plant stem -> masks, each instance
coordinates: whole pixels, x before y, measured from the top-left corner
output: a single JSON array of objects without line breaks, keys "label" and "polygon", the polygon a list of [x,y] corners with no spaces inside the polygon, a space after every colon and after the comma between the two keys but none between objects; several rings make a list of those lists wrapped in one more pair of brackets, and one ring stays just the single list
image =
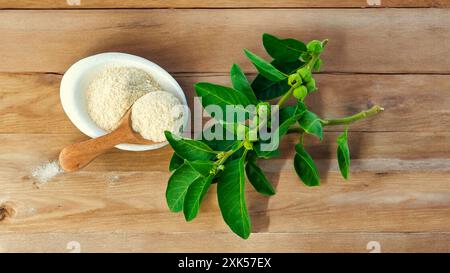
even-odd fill
[{"label": "plant stem", "polygon": [[[341,125],[347,125],[353,122],[376,115],[376,114],[381,112],[385,109],[377,105],[367,110],[361,112],[354,115],[338,119],[321,120],[321,122],[323,126]],[[294,133],[298,133],[303,134],[304,132],[303,128],[297,127],[291,127],[290,129],[289,127],[287,134]]]},{"label": "plant stem", "polygon": [[289,91],[284,94],[279,100],[277,103],[278,106],[280,107],[289,99],[292,94],[294,90],[294,89],[293,85],[289,90]]},{"label": "plant stem", "polygon": [[304,141],[304,133],[302,133],[304,132],[300,133],[299,140],[299,145],[300,143],[303,147]]},{"label": "plant stem", "polygon": [[304,130],[302,128],[298,127],[290,127],[287,132],[287,134],[296,133],[298,133],[303,134],[304,132]]},{"label": "plant stem", "polygon": [[310,61],[307,65],[308,69],[312,71],[313,68],[315,63],[316,63],[319,57],[319,54],[314,54]]},{"label": "plant stem", "polygon": [[244,141],[241,141],[238,146],[234,149],[228,151],[224,153],[223,157],[217,161],[216,162],[217,165],[220,165],[224,163],[228,158],[229,157],[239,150],[244,145]]},{"label": "plant stem", "polygon": [[323,126],[342,125],[348,124],[359,120],[373,116],[384,110],[385,109],[377,105],[376,105],[371,108],[367,110],[361,112],[354,115],[338,119],[333,119],[321,120],[321,122]]}]

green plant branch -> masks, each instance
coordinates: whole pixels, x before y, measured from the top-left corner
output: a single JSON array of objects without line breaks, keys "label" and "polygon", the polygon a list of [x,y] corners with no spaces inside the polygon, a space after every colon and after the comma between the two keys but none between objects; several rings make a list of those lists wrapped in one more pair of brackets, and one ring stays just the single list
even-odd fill
[{"label": "green plant branch", "polygon": [[350,116],[338,119],[331,119],[321,120],[321,122],[323,126],[342,125],[349,124],[356,121],[373,116],[383,111],[385,109],[377,105],[376,105],[371,108],[367,110],[361,112]]},{"label": "green plant branch", "polygon": [[[375,106],[370,109],[351,116],[338,119],[320,120],[323,126],[335,125],[348,124],[358,120],[366,118],[374,115],[384,110],[381,106]],[[246,139],[245,139],[234,149],[232,149],[225,152],[223,154],[216,162],[216,167],[224,164],[227,159],[244,146]],[[279,111],[279,110],[284,104],[293,94],[293,92],[296,87],[294,84],[278,101],[276,104],[278,106],[275,111]],[[316,62],[319,60],[320,54],[314,54],[307,64],[303,67],[307,67],[311,72]],[[299,141],[303,144],[303,136],[304,130],[299,127],[289,128],[288,133],[301,133]],[[260,128],[266,124],[268,120],[265,120],[257,126]],[[324,47],[327,44],[328,40],[327,39],[322,42]]]},{"label": "green plant branch", "polygon": [[[241,188],[223,186],[223,178],[241,186],[245,175],[257,192],[271,195],[275,193],[272,186],[262,170],[253,160],[258,158],[270,158],[278,155],[274,153],[265,153],[259,145],[258,141],[263,141],[259,130],[265,127],[274,133],[278,132],[281,137],[285,134],[287,126],[291,126],[286,133],[298,133],[293,163],[296,173],[306,186],[318,186],[320,182],[319,173],[313,159],[304,148],[306,134],[323,138],[323,126],[343,125],[345,132],[337,137],[337,158],[339,170],[344,178],[348,179],[350,164],[350,154],[348,145],[347,130],[351,123],[373,116],[384,110],[381,106],[376,106],[356,114],[342,118],[322,119],[308,109],[307,105],[302,104],[303,99],[318,89],[312,72],[319,72],[322,65],[321,55],[328,40],[314,40],[306,44],[297,40],[293,43],[289,40],[283,40],[269,34],[263,34],[263,44],[267,52],[276,62],[269,62],[247,50],[244,51],[258,71],[259,75],[271,82],[255,82],[254,89],[239,66],[233,65],[231,72],[232,89],[211,83],[197,83],[195,87],[198,96],[206,98],[203,106],[217,104],[224,106],[231,104],[238,105],[256,104],[256,114],[242,124],[234,121],[230,124],[237,134],[245,132],[244,140],[235,139],[230,145],[217,139],[211,145],[196,140],[191,142],[183,139],[168,139],[175,152],[170,162],[169,168],[172,173],[166,191],[166,201],[173,212],[183,211],[187,221],[192,220],[197,214],[203,196],[211,183],[219,183],[217,194],[223,218],[232,231],[244,239],[248,238],[251,228],[250,220],[245,202],[245,194]],[[281,112],[282,127],[276,131],[270,119],[275,114]],[[282,109],[292,97],[296,99],[298,105]],[[255,96],[262,89],[270,92],[263,96]],[[300,64],[296,70],[292,70],[293,59]],[[251,130],[257,129],[255,140],[250,138]],[[219,176],[226,168],[232,168],[225,176]],[[246,158],[248,152],[253,149],[252,158]],[[228,123],[221,122],[228,131]],[[188,161],[191,169],[184,166]],[[274,87],[273,82],[282,84]],[[276,97],[278,98],[276,102],[270,100]],[[211,149],[205,149],[204,145],[208,145]],[[212,149],[221,150],[210,153]],[[267,105],[268,109],[260,108]],[[242,169],[242,163],[247,164]],[[250,165],[247,160],[252,160]]]},{"label": "green plant branch", "polygon": [[312,71],[312,69],[319,58],[320,54],[314,54],[313,56],[306,66],[308,67],[308,69]]},{"label": "green plant branch", "polygon": [[[322,125],[324,126],[343,125],[347,125],[362,119],[368,118],[377,114],[383,111],[385,109],[377,105],[376,105],[371,108],[367,110],[361,112],[350,116],[338,119],[333,119],[321,120]],[[297,127],[293,127],[289,128],[287,133],[299,133],[303,134],[304,132],[303,128]]]},{"label": "green plant branch", "polygon": [[277,103],[277,106],[279,106],[279,108],[290,98],[295,88],[293,85],[279,100]]},{"label": "green plant branch", "polygon": [[303,145],[304,143],[304,132],[301,132],[299,138],[299,144]]},{"label": "green plant branch", "polygon": [[[291,86],[291,88],[281,97],[277,103],[278,106],[280,107],[291,97],[296,86]],[[319,58],[320,56],[320,54],[314,54],[311,59],[305,66],[306,67],[312,72],[312,69]],[[322,43],[324,47],[328,43],[328,39],[325,39]]]},{"label": "green plant branch", "polygon": [[216,165],[218,166],[223,164],[226,160],[241,148],[243,147],[245,141],[241,141],[237,147],[235,149],[229,150],[228,151],[224,153],[222,157],[216,161]]}]

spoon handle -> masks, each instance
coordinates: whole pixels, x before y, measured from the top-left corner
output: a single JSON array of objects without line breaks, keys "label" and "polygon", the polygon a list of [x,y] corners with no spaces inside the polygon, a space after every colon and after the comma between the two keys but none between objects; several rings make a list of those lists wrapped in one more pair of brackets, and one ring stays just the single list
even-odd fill
[{"label": "spoon handle", "polygon": [[63,170],[67,172],[71,172],[76,171],[84,167],[97,157],[113,147],[121,143],[124,143],[131,140],[129,135],[123,130],[115,130],[108,134],[104,135],[100,137],[69,145],[62,150],[59,156],[59,163]]}]

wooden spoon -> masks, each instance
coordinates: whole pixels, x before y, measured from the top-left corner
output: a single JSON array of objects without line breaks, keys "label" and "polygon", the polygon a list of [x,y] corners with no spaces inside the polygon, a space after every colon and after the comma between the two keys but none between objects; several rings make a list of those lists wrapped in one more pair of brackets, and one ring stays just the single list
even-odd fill
[{"label": "wooden spoon", "polygon": [[121,143],[140,144],[154,144],[155,142],[145,139],[138,133],[134,132],[131,125],[131,107],[125,114],[121,120],[119,125],[116,129],[109,133],[100,137],[81,142],[70,145],[64,148],[59,155],[59,163],[63,170],[67,172],[71,172],[76,171],[84,167],[97,157],[113,147]]}]

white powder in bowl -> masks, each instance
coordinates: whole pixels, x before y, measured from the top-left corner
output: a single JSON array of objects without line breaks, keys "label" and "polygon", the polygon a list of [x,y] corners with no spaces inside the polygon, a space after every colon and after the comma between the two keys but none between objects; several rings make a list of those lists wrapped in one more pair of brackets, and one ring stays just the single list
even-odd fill
[{"label": "white powder in bowl", "polygon": [[131,118],[133,130],[140,134],[143,138],[157,142],[161,142],[165,141],[164,131],[166,130],[177,133],[180,132],[183,124],[183,107],[178,98],[170,93],[162,91],[155,91],[147,94],[139,99],[133,104],[131,112]]},{"label": "white powder in bowl", "polygon": [[117,128],[122,117],[135,101],[149,92],[157,91],[161,89],[157,82],[144,70],[132,67],[110,66],[99,72],[89,85],[86,93],[87,103],[87,109],[89,114],[92,119],[98,126],[107,131],[111,131]]}]

